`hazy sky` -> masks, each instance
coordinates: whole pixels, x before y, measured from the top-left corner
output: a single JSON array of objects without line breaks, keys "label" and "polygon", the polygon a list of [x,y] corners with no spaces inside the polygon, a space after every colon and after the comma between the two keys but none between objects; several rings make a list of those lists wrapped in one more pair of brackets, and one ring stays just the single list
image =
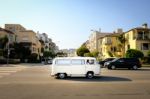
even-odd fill
[{"label": "hazy sky", "polygon": [[100,27],[102,32],[111,32],[117,29],[117,28],[121,28],[125,31],[132,28],[137,27],[146,22],[150,25],[150,0],[0,0],[0,26],[2,27],[7,23],[20,24],[24,26],[25,28],[34,30],[35,32],[39,31],[41,33],[47,33],[60,48],[77,48],[84,42],[88,39],[90,34],[91,34],[91,30],[99,30]]}]

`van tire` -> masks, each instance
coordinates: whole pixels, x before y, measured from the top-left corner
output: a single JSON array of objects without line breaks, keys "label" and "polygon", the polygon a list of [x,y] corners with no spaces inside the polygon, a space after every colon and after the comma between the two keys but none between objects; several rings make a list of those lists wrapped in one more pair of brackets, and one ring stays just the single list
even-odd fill
[{"label": "van tire", "polygon": [[64,73],[60,73],[56,76],[60,79],[62,79],[66,78],[67,75]]},{"label": "van tire", "polygon": [[94,77],[94,73],[92,72],[88,72],[86,75],[86,76],[88,79],[92,79]]}]

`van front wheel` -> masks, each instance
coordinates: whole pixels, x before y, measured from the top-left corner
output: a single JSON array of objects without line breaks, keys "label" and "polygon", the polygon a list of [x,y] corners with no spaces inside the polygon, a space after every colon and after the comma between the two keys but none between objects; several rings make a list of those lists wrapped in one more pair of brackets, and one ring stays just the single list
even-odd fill
[{"label": "van front wheel", "polygon": [[88,72],[86,76],[86,77],[90,79],[94,77],[94,73],[92,72]]},{"label": "van front wheel", "polygon": [[58,76],[58,78],[63,79],[67,76],[66,75],[65,73],[59,73]]}]

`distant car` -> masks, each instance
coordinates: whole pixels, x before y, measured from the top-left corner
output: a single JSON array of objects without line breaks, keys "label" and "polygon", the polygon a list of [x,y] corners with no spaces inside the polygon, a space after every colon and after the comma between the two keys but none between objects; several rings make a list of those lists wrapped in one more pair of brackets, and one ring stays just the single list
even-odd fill
[{"label": "distant car", "polygon": [[105,64],[106,62],[114,60],[116,58],[112,57],[114,58],[107,58],[104,60],[99,62],[99,63],[101,67],[105,67]]},{"label": "distant car", "polygon": [[133,69],[136,70],[141,67],[141,63],[140,63],[139,59],[135,58],[118,58],[116,59],[115,59],[107,63],[107,68],[110,69],[123,68]]},{"label": "distant car", "polygon": [[42,59],[41,63],[42,61],[42,64],[48,65],[46,64],[52,64],[52,61],[54,60],[50,59]]},{"label": "distant car", "polygon": [[49,64],[52,64],[52,59],[50,59],[46,62]]}]

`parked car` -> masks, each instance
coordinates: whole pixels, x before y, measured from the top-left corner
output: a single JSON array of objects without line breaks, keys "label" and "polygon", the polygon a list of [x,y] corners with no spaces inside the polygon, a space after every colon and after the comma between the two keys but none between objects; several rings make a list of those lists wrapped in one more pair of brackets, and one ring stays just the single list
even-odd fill
[{"label": "parked car", "polygon": [[107,58],[104,60],[99,62],[99,63],[101,67],[105,67],[105,63],[111,61],[115,59],[114,57],[112,58]]},{"label": "parked car", "polygon": [[107,68],[110,69],[123,68],[134,69],[135,70],[141,67],[141,63],[140,63],[139,59],[135,58],[116,58],[118,59],[114,59],[114,60],[107,63]]}]

